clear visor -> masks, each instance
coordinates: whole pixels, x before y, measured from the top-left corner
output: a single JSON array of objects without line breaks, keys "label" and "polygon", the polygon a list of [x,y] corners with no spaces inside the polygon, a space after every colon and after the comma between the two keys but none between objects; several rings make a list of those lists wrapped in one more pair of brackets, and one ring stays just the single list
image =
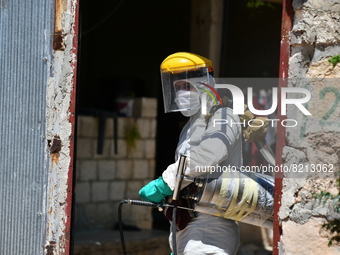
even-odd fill
[{"label": "clear visor", "polygon": [[178,73],[170,72],[161,72],[164,105],[165,113],[198,109],[201,107],[201,102],[200,100],[202,92],[204,92],[203,88],[205,87],[204,83],[211,83],[209,80],[209,76],[208,69],[204,67],[205,68],[193,69],[189,69],[183,72]]}]

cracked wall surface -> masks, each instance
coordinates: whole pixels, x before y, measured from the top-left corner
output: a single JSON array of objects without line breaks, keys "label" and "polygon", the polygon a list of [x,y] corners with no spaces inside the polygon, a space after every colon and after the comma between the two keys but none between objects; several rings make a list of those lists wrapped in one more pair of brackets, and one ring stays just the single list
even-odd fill
[{"label": "cracked wall surface", "polygon": [[293,27],[290,35],[291,53],[289,63],[289,87],[300,87],[308,89],[311,93],[311,99],[305,106],[312,115],[306,116],[299,112],[294,105],[287,106],[287,119],[295,119],[299,122],[295,128],[286,128],[286,145],[283,149],[283,159],[286,165],[296,165],[299,171],[284,173],[281,206],[279,213],[279,218],[282,229],[280,248],[280,254],[339,254],[340,248],[337,244],[328,248],[328,241],[332,235],[322,227],[323,224],[340,216],[334,212],[334,207],[329,203],[321,204],[313,198],[313,194],[324,190],[337,195],[339,191],[336,182],[336,174],[340,167],[340,108],[339,104],[340,96],[340,65],[333,66],[328,60],[333,56],[340,54],[340,1],[325,1],[315,0],[305,1],[293,1],[294,16]]}]

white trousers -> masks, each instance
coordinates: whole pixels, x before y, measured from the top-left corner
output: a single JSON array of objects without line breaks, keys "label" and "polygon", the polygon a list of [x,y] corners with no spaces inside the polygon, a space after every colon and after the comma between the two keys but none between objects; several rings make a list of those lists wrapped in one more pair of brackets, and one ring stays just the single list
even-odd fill
[{"label": "white trousers", "polygon": [[[200,213],[197,218],[195,218],[189,223],[185,229],[176,233],[176,238],[177,254],[180,255],[235,255],[239,246],[239,232],[237,223],[234,221]],[[169,240],[170,247],[172,251],[172,233],[170,233]],[[171,225],[170,230],[171,232]]]}]

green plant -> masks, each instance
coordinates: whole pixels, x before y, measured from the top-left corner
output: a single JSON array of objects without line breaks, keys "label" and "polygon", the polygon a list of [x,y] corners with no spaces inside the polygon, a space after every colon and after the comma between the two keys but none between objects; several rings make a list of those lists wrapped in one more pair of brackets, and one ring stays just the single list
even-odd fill
[{"label": "green plant", "polygon": [[337,64],[338,63],[340,62],[340,55],[336,55],[334,56],[333,56],[329,59],[327,60],[334,65],[333,66],[334,68]]},{"label": "green plant", "polygon": [[[340,213],[340,177],[338,180],[337,178],[337,183],[339,190],[338,194],[334,195],[330,193],[325,191],[321,191],[320,193],[313,194],[313,197],[320,202],[322,202],[324,206],[325,205],[327,201],[331,200],[332,206],[333,206],[336,213]],[[333,241],[340,243],[340,221],[339,219],[335,219],[331,221],[322,225],[323,228],[325,228],[329,231],[334,235],[329,241],[328,246],[331,246],[333,243]]]},{"label": "green plant", "polygon": [[136,147],[136,140],[140,139],[142,138],[137,126],[135,125],[137,124],[132,124],[132,126],[125,131],[125,133],[127,144],[129,147],[135,149]]},{"label": "green plant", "polygon": [[262,0],[247,0],[247,7],[250,8],[257,8],[265,6],[273,8],[274,6],[271,4]]}]

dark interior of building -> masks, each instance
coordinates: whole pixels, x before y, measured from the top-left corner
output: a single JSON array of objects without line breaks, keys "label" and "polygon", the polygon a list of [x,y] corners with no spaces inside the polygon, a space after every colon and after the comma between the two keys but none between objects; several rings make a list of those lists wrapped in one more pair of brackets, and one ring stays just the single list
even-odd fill
[{"label": "dark interior of building", "polygon": [[[159,176],[166,167],[173,162],[178,135],[186,119],[179,113],[164,114],[159,70],[159,66],[163,59],[170,54],[180,51],[190,51],[190,37],[191,7],[193,0],[180,0],[164,1],[150,0],[140,1],[124,0],[108,1],[100,0],[95,3],[88,1],[81,1],[80,7],[81,29],[80,35],[78,93],[77,106],[79,114],[88,109],[97,109],[109,111],[115,111],[115,99],[122,97],[154,97],[158,99],[158,115],[156,173],[155,178]],[[281,4],[272,4],[256,8],[248,8],[246,0],[240,1],[225,1],[222,48],[220,72],[221,77],[278,77],[279,65],[281,14]],[[157,213],[154,217],[154,228],[168,229],[168,224],[166,219]]]}]

